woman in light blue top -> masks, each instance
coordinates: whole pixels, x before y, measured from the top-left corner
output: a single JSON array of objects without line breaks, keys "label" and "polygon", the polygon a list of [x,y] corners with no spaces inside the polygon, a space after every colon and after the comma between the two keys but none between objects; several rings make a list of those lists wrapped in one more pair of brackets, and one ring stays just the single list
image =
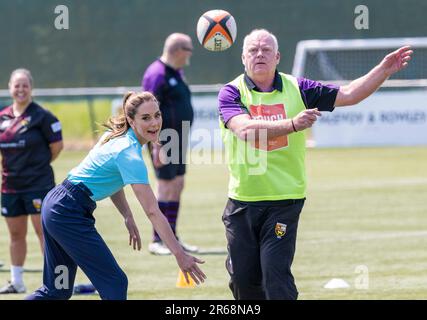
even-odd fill
[{"label": "woman in light blue top", "polygon": [[141,237],[122,188],[129,183],[152,224],[175,257],[187,280],[189,276],[198,284],[207,278],[197,264],[204,262],[187,254],[176,239],[166,219],[159,209],[156,199],[148,182],[147,171],[141,152],[142,145],[148,142],[157,142],[162,120],[157,100],[149,92],[135,93],[131,92],[125,95],[123,105],[124,115],[110,118],[106,125],[110,130],[104,135],[79,166],[71,170],[66,180],[49,192],[42,205],[42,221],[45,240],[45,253],[43,277],[43,285],[26,299],[67,299],[71,297],[77,266],[81,268],[91,281],[103,299],[127,299],[127,277],[121,269],[105,243],[95,228],[93,212],[96,207],[96,201],[109,197],[123,217],[125,225],[129,232],[129,244],[135,249],[141,250]]}]

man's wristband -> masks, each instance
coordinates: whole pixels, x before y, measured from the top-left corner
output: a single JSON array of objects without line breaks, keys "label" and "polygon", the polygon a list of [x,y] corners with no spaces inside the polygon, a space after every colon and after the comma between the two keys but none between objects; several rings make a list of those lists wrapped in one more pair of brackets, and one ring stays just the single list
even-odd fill
[{"label": "man's wristband", "polygon": [[293,119],[291,119],[291,121],[294,132],[297,132],[296,128],[294,124]]}]

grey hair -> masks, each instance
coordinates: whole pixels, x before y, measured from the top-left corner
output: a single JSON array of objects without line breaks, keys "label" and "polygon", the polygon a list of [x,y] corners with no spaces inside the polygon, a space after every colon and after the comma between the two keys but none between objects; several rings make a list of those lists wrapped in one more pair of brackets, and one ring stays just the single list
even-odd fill
[{"label": "grey hair", "polygon": [[31,87],[33,87],[33,78],[30,71],[28,69],[22,68],[17,68],[19,69],[15,69],[11,74],[10,78],[9,83],[11,82],[13,77],[18,74],[24,74],[29,80]]},{"label": "grey hair", "polygon": [[244,53],[246,48],[247,48],[249,40],[259,33],[265,33],[269,35],[273,40],[274,44],[274,48],[277,53],[279,49],[278,41],[275,35],[266,29],[253,29],[249,34],[245,36],[243,43],[243,51]]}]

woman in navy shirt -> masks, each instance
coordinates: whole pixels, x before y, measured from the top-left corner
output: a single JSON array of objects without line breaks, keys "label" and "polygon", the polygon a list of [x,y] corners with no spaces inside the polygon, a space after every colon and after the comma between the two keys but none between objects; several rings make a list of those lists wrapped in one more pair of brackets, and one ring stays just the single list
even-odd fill
[{"label": "woman in navy shirt", "polygon": [[10,94],[13,99],[12,105],[0,111],[0,148],[2,160],[1,213],[5,218],[10,233],[11,275],[11,281],[7,285],[0,289],[0,294],[17,293],[22,293],[26,291],[22,275],[27,250],[26,241],[28,215],[30,217],[43,251],[43,240],[40,216],[40,210],[43,199],[49,190],[55,186],[53,170],[50,164],[59,154],[63,147],[61,125],[57,118],[37,104],[32,101],[32,95],[33,80],[30,72],[25,69],[18,69],[12,72],[9,83]]}]

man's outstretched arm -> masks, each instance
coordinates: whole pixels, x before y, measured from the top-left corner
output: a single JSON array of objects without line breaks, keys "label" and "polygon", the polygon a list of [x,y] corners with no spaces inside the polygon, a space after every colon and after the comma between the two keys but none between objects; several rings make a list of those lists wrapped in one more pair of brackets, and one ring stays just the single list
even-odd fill
[{"label": "man's outstretched arm", "polygon": [[407,66],[413,52],[409,46],[404,46],[386,56],[381,62],[365,75],[357,79],[346,85],[340,87],[335,103],[335,107],[353,105],[358,103],[366,98],[376,91],[391,75],[403,69]]}]

